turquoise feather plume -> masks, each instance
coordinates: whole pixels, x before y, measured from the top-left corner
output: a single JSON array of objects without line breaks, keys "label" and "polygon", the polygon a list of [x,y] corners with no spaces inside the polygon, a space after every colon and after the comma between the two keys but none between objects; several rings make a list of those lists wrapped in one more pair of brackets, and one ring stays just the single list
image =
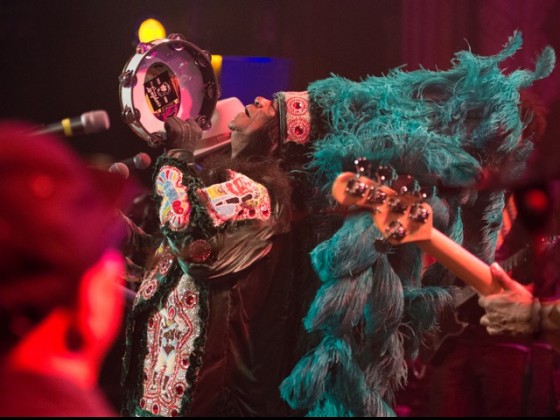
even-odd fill
[{"label": "turquoise feather plume", "polygon": [[[421,70],[406,72],[402,67],[391,70],[386,76],[366,78],[358,83],[336,75],[310,84],[308,90],[315,118],[320,122],[319,136],[313,144],[312,159],[306,168],[312,175],[326,207],[334,203],[329,193],[332,183],[341,172],[352,170],[354,159],[364,157],[377,165],[391,165],[397,173],[412,175],[422,185],[435,193],[427,201],[432,205],[435,227],[485,261],[492,261],[504,203],[503,192],[479,192],[477,187],[484,170],[522,173],[532,145],[519,142],[525,123],[519,114],[520,90],[549,75],[556,64],[554,51],[547,47],[537,59],[534,71],[516,70],[506,75],[499,65],[522,46],[521,33],[515,32],[496,56],[484,57],[465,51],[457,52],[448,71]],[[280,387],[281,395],[292,408],[306,410],[308,416],[395,416],[392,407],[394,394],[406,381],[406,359],[417,355],[423,337],[437,328],[437,315],[451,303],[450,285],[454,277],[438,263],[423,271],[421,253],[412,245],[378,248],[374,244],[381,236],[366,209],[362,214],[349,215],[339,230],[312,251],[311,260],[321,284],[303,322],[308,332],[320,334],[322,341],[301,359]]]}]

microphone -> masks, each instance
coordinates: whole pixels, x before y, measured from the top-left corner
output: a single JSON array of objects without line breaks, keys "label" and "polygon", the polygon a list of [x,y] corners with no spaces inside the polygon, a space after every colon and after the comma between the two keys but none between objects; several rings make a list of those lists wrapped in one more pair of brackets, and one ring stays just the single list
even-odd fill
[{"label": "microphone", "polygon": [[120,174],[124,179],[128,178],[130,173],[129,169],[127,165],[121,162],[116,162],[109,167],[109,172],[114,173]]},{"label": "microphone", "polygon": [[151,164],[151,157],[146,153],[142,152],[137,154],[133,157],[117,162],[113,164],[109,167],[109,172],[117,173],[124,177],[125,179],[129,177],[130,172],[129,168],[135,168],[141,170],[148,168]]},{"label": "microphone", "polygon": [[108,113],[104,110],[95,110],[93,111],[85,112],[78,117],[66,118],[58,122],[47,125],[43,128],[36,131],[32,134],[38,135],[47,134],[52,134],[63,135],[67,137],[84,134],[94,134],[109,129],[110,123]]},{"label": "microphone", "polygon": [[121,161],[124,164],[129,167],[133,167],[142,170],[148,168],[151,164],[151,157],[146,153],[141,152],[135,155],[134,157],[125,159]]}]

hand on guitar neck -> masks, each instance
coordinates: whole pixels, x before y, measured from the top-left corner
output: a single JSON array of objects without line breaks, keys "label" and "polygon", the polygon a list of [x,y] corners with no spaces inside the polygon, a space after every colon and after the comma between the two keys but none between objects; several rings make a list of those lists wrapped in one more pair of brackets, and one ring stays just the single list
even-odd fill
[{"label": "hand on guitar neck", "polygon": [[501,284],[495,280],[490,271],[490,266],[433,227],[433,216],[431,207],[425,202],[422,193],[411,191],[404,185],[398,192],[392,189],[380,180],[375,181],[365,176],[360,176],[352,172],[344,172],[335,179],[332,186],[332,196],[340,204],[346,206],[356,206],[370,209],[375,223],[385,240],[394,245],[413,242],[417,244],[421,249],[435,258],[455,275],[482,295],[498,293],[503,290]]},{"label": "hand on guitar neck", "polygon": [[479,304],[486,312],[479,322],[485,327],[490,335],[504,334],[521,335],[541,333],[544,337],[556,350],[560,351],[560,300],[541,301],[532,294],[529,288],[519,283],[508,275],[499,264],[495,263],[490,267],[494,279],[502,285],[504,289],[502,293],[479,297]]},{"label": "hand on guitar neck", "polygon": [[433,227],[432,210],[421,193],[409,190],[405,185],[396,191],[384,184],[382,178],[376,181],[352,172],[344,172],[337,177],[332,186],[332,197],[343,206],[368,208],[376,225],[386,241],[393,245],[414,242],[423,250],[435,258],[455,275],[477,291],[480,295],[479,304],[487,311],[481,321],[491,335],[500,333],[521,334],[533,333],[540,330],[554,347],[560,350],[560,300],[541,304],[527,288],[509,277],[499,264],[494,263],[490,266]]}]

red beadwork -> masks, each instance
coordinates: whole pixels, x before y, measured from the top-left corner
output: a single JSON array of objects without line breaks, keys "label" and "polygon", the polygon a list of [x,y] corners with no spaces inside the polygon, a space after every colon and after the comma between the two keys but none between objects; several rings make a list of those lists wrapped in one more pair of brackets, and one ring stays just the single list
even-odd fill
[{"label": "red beadwork", "polygon": [[[147,357],[142,370],[147,376],[138,399],[145,398],[145,409],[155,416],[181,416],[182,401],[193,380],[186,378],[186,373],[190,365],[190,358],[195,348],[194,340],[200,334],[198,312],[188,308],[185,302],[188,296],[192,294],[193,307],[196,308],[198,297],[197,288],[193,281],[187,276],[182,276],[175,290],[170,293],[164,303],[162,308],[152,316],[148,317],[148,321],[153,320],[153,328],[147,328]],[[158,358],[160,351],[174,351],[177,355],[162,363]]]},{"label": "red beadwork", "polygon": [[181,200],[176,200],[172,202],[172,206],[171,206],[173,210],[176,214],[183,214],[185,211],[184,207],[183,209],[183,204]]},{"label": "red beadwork", "polygon": [[286,92],[286,125],[287,129],[285,141],[293,141],[302,144],[308,141],[311,131],[311,118],[309,112],[308,96],[307,92]]},{"label": "red beadwork", "polygon": [[[302,97],[305,95],[305,92],[301,93],[296,92],[293,97],[288,97],[286,100],[287,105],[286,105],[289,112],[295,115],[300,116],[304,114],[308,113],[308,101],[306,97]],[[288,92],[285,96],[289,96]]]},{"label": "red beadwork", "polygon": [[310,123],[303,118],[296,117],[292,117],[288,123],[287,131],[289,140],[292,141],[303,144],[307,141],[310,133]]},{"label": "red beadwork", "polygon": [[145,408],[146,404],[146,402],[144,398],[143,397],[140,401],[140,406],[141,408]]}]

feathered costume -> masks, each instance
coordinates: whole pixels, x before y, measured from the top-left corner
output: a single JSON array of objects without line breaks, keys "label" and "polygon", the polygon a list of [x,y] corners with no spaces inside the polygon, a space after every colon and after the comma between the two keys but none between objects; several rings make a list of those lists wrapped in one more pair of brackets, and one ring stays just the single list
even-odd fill
[{"label": "feathered costume", "polygon": [[[395,69],[385,76],[355,82],[335,76],[310,84],[305,98],[289,111],[291,95],[280,92],[281,113],[288,117],[283,130],[298,143],[312,142],[313,152],[309,166],[324,197],[330,197],[331,184],[340,173],[351,169],[356,158],[364,157],[375,164],[391,166],[397,173],[413,175],[422,186],[434,192],[428,199],[434,213],[434,226],[486,262],[492,261],[504,203],[503,191],[480,191],[477,187],[484,171],[508,173],[513,177],[521,174],[532,147],[530,142],[518,142],[526,122],[521,119],[518,109],[519,91],[551,73],[555,62],[555,52],[547,46],[537,60],[535,71],[517,70],[506,75],[498,66],[522,46],[521,34],[516,31],[498,55],[487,57],[476,56],[469,51],[458,52],[449,71],[430,71],[423,69],[411,72]],[[416,357],[423,335],[437,328],[437,313],[452,301],[450,285],[454,277],[438,263],[422,273],[422,252],[413,244],[378,249],[373,243],[382,236],[373,222],[369,210],[346,217],[341,228],[328,240],[319,244],[311,253],[312,263],[321,283],[304,321],[306,331],[319,335],[321,342],[300,360],[281,386],[282,396],[292,408],[303,410],[310,416],[394,416],[392,405],[395,391],[406,382],[406,358]],[[293,116],[308,105],[309,117]]]}]

